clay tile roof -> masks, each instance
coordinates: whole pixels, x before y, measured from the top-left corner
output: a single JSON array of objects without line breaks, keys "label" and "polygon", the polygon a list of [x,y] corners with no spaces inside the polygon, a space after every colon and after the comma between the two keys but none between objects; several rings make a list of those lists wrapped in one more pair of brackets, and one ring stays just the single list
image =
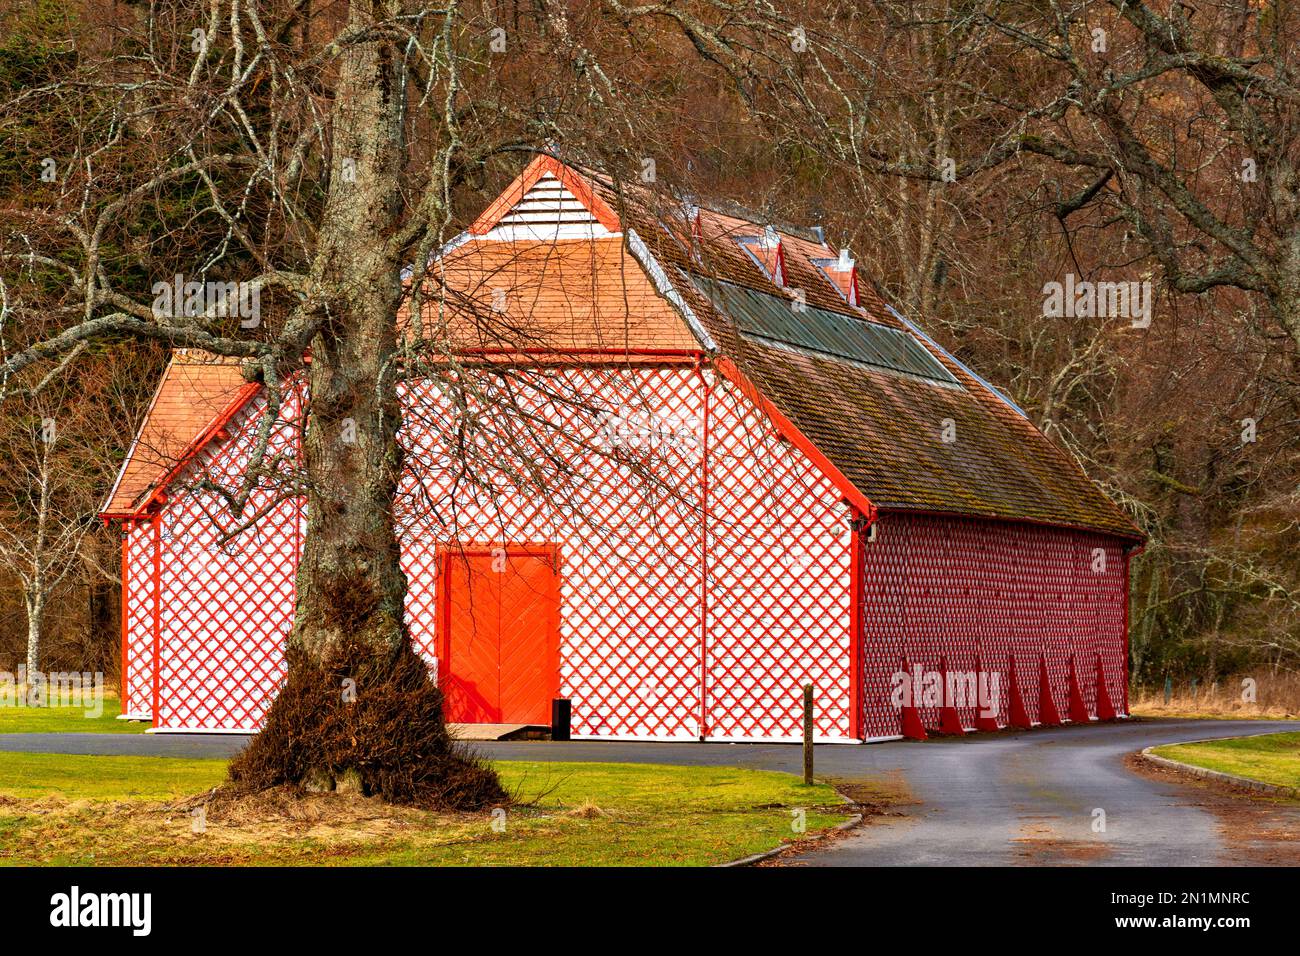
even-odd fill
[{"label": "clay tile roof", "polygon": [[[889,307],[867,276],[855,273],[858,308],[845,301],[848,277],[823,268],[838,252],[806,231],[777,226],[786,288],[779,288],[742,243],[762,237],[766,225],[728,211],[666,202],[638,186],[616,189],[609,179],[544,158],[536,159],[431,271],[432,308],[426,312],[424,336],[447,348],[471,352],[560,351],[641,352],[709,350],[730,361],[854,488],[882,510],[950,513],[1073,526],[1139,540],[1142,536],[1067,452],[1044,436],[1018,409]],[[164,475],[239,401],[244,382],[234,364],[178,356],[164,376],[148,418],[122,472],[105,513],[131,514]],[[915,377],[740,332],[734,305],[717,300],[718,281],[789,301],[797,298],[826,313],[817,321],[871,323],[876,331],[853,331],[854,337],[886,341],[904,334],[951,374]],[[551,238],[537,238],[531,225],[550,211],[566,225]],[[587,238],[564,237],[574,227],[591,229]],[[672,304],[657,291],[667,281],[675,295]],[[572,200],[586,204],[594,215],[581,217]],[[953,429],[955,441],[943,441],[945,425]]]},{"label": "clay tile roof", "polygon": [[457,351],[579,351],[698,350],[699,346],[676,310],[658,293],[643,269],[627,251],[621,235],[587,240],[469,240],[449,253],[431,272],[430,301],[426,309],[425,337]]},{"label": "clay tile roof", "polygon": [[182,462],[198,438],[247,395],[248,385],[240,373],[238,363],[192,350],[177,350],[163,375],[144,422],[123,466],[102,514],[109,516],[124,516],[134,514],[166,475]]},{"label": "clay tile roof", "polygon": [[[678,288],[717,346],[799,431],[880,509],[962,514],[1073,526],[1140,540],[1142,534],[1086,474],[1073,456],[1042,434],[1016,407],[892,310],[871,282],[856,274],[858,309],[846,302],[847,276],[839,282],[820,266],[839,252],[792,230],[780,230],[786,289],[779,289],[736,240],[761,235],[764,225],[724,212],[701,207],[694,222],[660,222],[657,230],[647,201],[634,190],[615,193],[611,184],[596,177],[596,190],[621,216],[626,226],[654,239],[651,246],[658,261],[678,278]],[[799,289],[808,305],[907,332],[954,376],[956,387],[870,369],[865,366],[770,343],[739,331],[735,316],[725,315],[692,277],[726,282],[787,299]],[[944,423],[951,421],[955,441],[943,441]]]}]

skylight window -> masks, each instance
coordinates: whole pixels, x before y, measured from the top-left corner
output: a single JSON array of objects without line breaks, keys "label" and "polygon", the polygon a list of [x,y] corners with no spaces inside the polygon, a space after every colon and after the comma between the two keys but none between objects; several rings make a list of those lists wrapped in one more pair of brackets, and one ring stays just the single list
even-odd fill
[{"label": "skylight window", "polygon": [[727,282],[691,277],[719,310],[733,319],[743,334],[753,339],[831,358],[860,364],[882,372],[917,378],[941,385],[958,385],[957,380],[930,352],[906,332],[859,318],[808,305],[796,311],[791,300]]}]

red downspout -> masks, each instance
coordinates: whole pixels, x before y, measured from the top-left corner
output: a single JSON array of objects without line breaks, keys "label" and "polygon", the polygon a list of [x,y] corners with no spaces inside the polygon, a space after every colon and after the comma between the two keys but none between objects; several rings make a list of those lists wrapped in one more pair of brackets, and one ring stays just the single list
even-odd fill
[{"label": "red downspout", "polygon": [[863,623],[865,591],[864,584],[865,557],[862,530],[858,526],[863,517],[853,508],[850,519],[851,539],[851,608],[852,618],[850,630],[851,640],[851,666],[853,670],[850,684],[851,698],[851,713],[850,736],[865,741],[863,726],[863,706],[864,680],[862,656],[863,652]]},{"label": "red downspout", "polygon": [[152,682],[152,723],[155,728],[160,725],[160,674],[161,670],[160,653],[160,624],[162,597],[161,590],[161,512],[155,512],[151,520],[153,544],[152,581],[154,598],[153,603],[152,637],[153,653]]},{"label": "red downspout", "polygon": [[711,396],[714,385],[705,373],[704,369],[697,366],[703,386],[702,396],[703,408],[703,427],[701,473],[702,543],[701,587],[700,686],[699,739],[704,740],[708,734],[707,707],[707,656],[709,569],[710,528],[709,524],[710,508],[709,496],[710,484],[709,460],[711,429]]},{"label": "red downspout", "polygon": [[123,713],[127,712],[129,695],[128,691],[129,683],[128,673],[129,593],[129,557],[130,525],[124,521],[120,526],[121,540],[121,582],[120,591],[121,661],[119,677],[119,687],[120,709]]},{"label": "red downspout", "polygon": [[[300,495],[294,498],[294,534],[295,560],[292,587],[296,621],[297,591],[297,574],[301,564],[302,550],[302,528],[306,506],[306,495]],[[300,473],[305,474],[305,437],[308,424],[308,404],[305,383],[300,383],[297,389],[299,405],[298,414],[300,425],[297,431],[295,457]]]}]

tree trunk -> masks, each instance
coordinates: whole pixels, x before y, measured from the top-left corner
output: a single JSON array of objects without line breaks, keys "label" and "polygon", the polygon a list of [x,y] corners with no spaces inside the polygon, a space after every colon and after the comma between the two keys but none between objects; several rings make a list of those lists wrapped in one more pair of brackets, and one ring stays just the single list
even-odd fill
[{"label": "tree trunk", "polygon": [[[34,589],[25,594],[25,607],[27,618],[26,675],[28,689],[39,674],[41,663],[40,655],[42,638],[45,597],[40,591]],[[43,700],[43,695],[39,698],[29,695],[29,700]]]},{"label": "tree trunk", "polygon": [[[310,343],[309,392],[303,449],[307,483],[308,526],[297,574],[297,605],[287,649],[288,674],[260,732],[229,768],[236,791],[286,785],[313,790],[361,791],[394,802],[470,810],[507,801],[497,777],[449,736],[443,720],[441,695],[422,660],[412,651],[404,618],[406,585],[394,523],[394,500],[403,465],[397,437],[401,414],[396,390],[397,314],[401,296],[401,250],[392,247],[402,213],[399,185],[403,161],[401,51],[386,41],[352,45],[343,53],[333,109],[331,176],[311,277],[310,310],[327,318]],[[371,19],[352,3],[349,29],[363,29]],[[398,0],[387,0],[387,16],[397,12]]]},{"label": "tree trunk", "polygon": [[[310,410],[304,436],[304,459],[308,482],[308,528],[297,576],[297,610],[289,645],[319,663],[346,639],[384,654],[404,646],[408,638],[402,612],[406,587],[393,522],[393,502],[401,470],[401,453],[396,439],[400,416],[392,364],[396,350],[396,318],[401,292],[401,262],[390,244],[400,213],[399,177],[402,163],[400,53],[389,44],[353,45],[343,59],[334,107],[331,179],[312,276],[312,289],[330,320],[311,343]],[[363,27],[366,20],[353,3],[352,27]]]}]

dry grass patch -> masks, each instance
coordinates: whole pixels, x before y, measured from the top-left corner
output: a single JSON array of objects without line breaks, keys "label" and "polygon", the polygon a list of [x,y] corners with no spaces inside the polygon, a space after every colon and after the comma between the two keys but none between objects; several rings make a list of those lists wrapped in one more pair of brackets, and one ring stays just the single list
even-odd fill
[{"label": "dry grass patch", "polygon": [[[812,834],[843,821],[848,811],[829,786],[805,787],[792,775],[752,770],[612,764],[556,764],[504,761],[493,764],[514,800],[510,805],[466,813],[394,806],[356,794],[324,793],[300,795],[284,787],[241,796],[214,790],[225,766],[219,761],[186,761],[194,785],[183,799],[115,799],[101,777],[119,781],[127,773],[113,762],[130,758],[42,755],[54,761],[43,768],[29,766],[21,786],[6,773],[7,754],[0,756],[0,863],[31,865],[705,865],[742,857],[797,838],[792,823],[798,813]],[[62,782],[63,796],[38,796],[41,770]],[[125,785],[136,794],[150,790],[149,780],[134,780]],[[158,775],[162,768],[156,764],[131,767],[132,771]],[[68,781],[83,780],[86,791],[79,795]]]},{"label": "dry grass patch", "polygon": [[[1286,673],[1238,675],[1216,682],[1199,684],[1196,693],[1192,694],[1189,681],[1175,684],[1169,703],[1165,702],[1163,686],[1136,689],[1130,701],[1130,711],[1136,716],[1184,718],[1249,719],[1291,719],[1300,716],[1300,675]],[[1254,702],[1243,699],[1243,680],[1254,680]]]}]

